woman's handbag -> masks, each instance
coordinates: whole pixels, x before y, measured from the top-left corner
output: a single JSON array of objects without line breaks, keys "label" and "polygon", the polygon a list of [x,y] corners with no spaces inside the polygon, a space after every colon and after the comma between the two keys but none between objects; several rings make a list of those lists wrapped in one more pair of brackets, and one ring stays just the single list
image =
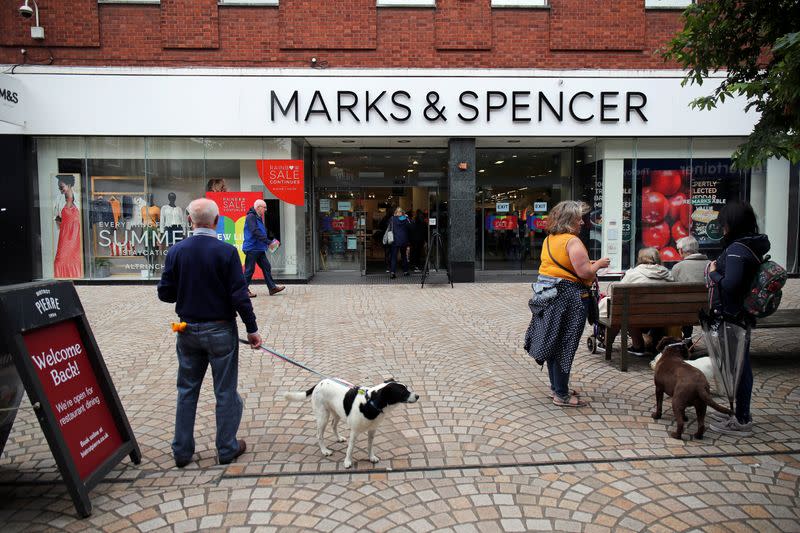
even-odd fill
[{"label": "woman's handbag", "polygon": [[[588,323],[593,325],[599,320],[599,292],[595,283],[593,286],[581,291],[581,300],[586,310],[586,315]],[[548,237],[545,242],[548,255],[555,265],[579,279],[582,279],[573,270],[566,267],[559,263],[553,256],[550,250],[549,241]]]},{"label": "woman's handbag", "polygon": [[389,245],[393,244],[394,240],[393,232],[392,227],[392,222],[390,221],[384,234],[382,241],[384,245]]}]

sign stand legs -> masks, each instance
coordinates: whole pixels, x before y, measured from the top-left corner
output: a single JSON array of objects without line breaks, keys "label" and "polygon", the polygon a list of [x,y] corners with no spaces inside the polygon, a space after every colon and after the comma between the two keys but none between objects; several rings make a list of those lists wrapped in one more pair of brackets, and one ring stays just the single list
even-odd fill
[{"label": "sign stand legs", "polygon": [[[431,236],[431,241],[429,244],[422,273],[421,288],[424,288],[425,281],[430,271],[431,259],[431,253],[435,247],[438,252],[440,257],[444,256],[444,248],[441,235],[438,231],[434,231]],[[448,267],[444,270],[447,274],[448,281],[453,289],[453,283]],[[439,268],[434,266],[434,269],[438,272]]]}]

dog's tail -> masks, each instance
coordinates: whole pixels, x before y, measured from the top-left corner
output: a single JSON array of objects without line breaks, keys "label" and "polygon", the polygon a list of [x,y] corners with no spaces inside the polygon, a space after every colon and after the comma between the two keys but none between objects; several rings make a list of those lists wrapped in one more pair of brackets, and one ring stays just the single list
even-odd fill
[{"label": "dog's tail", "polygon": [[726,414],[730,415],[734,413],[728,408],[718,404],[714,401],[710,392],[710,387],[707,383],[702,391],[701,398],[707,405],[720,412]]},{"label": "dog's tail", "polygon": [[286,392],[283,397],[288,401],[294,401],[296,402],[304,400],[311,395],[316,386],[312,387],[305,392]]}]

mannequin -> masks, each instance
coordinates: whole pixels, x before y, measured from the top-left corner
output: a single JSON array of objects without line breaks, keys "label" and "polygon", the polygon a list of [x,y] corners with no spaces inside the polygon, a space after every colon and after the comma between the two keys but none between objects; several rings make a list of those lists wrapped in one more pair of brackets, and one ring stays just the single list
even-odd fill
[{"label": "mannequin", "polygon": [[176,195],[173,191],[168,194],[168,204],[161,207],[160,214],[160,231],[167,234],[166,243],[167,247],[173,245],[181,240],[185,237],[186,231],[184,209],[176,205]]},{"label": "mannequin", "polygon": [[158,242],[158,225],[160,218],[160,208],[154,205],[153,194],[148,194],[148,206],[142,207],[141,212],[145,229],[146,238],[145,241],[146,249],[145,253],[148,263],[151,276],[155,274],[158,262],[157,252]]}]

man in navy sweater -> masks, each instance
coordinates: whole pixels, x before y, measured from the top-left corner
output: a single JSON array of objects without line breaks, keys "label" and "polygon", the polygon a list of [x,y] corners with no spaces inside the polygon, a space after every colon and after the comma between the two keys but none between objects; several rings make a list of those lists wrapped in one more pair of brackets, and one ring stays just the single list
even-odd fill
[{"label": "man in navy sweater", "polygon": [[157,288],[159,299],[165,302],[176,303],[175,309],[181,321],[186,323],[185,330],[178,332],[176,346],[179,365],[177,379],[178,397],[177,402],[175,435],[172,446],[176,466],[181,469],[192,461],[195,449],[193,432],[198,398],[207,367],[211,365],[216,401],[216,444],[219,464],[229,464],[246,451],[246,441],[236,438],[243,410],[243,403],[237,391],[238,371],[238,336],[236,320],[237,311],[246,327],[248,340],[254,350],[261,346],[261,339],[236,248],[218,240],[216,231],[219,215],[217,204],[207,199],[198,199],[191,202],[187,208],[194,235],[171,247],[166,257],[162,276]]}]

